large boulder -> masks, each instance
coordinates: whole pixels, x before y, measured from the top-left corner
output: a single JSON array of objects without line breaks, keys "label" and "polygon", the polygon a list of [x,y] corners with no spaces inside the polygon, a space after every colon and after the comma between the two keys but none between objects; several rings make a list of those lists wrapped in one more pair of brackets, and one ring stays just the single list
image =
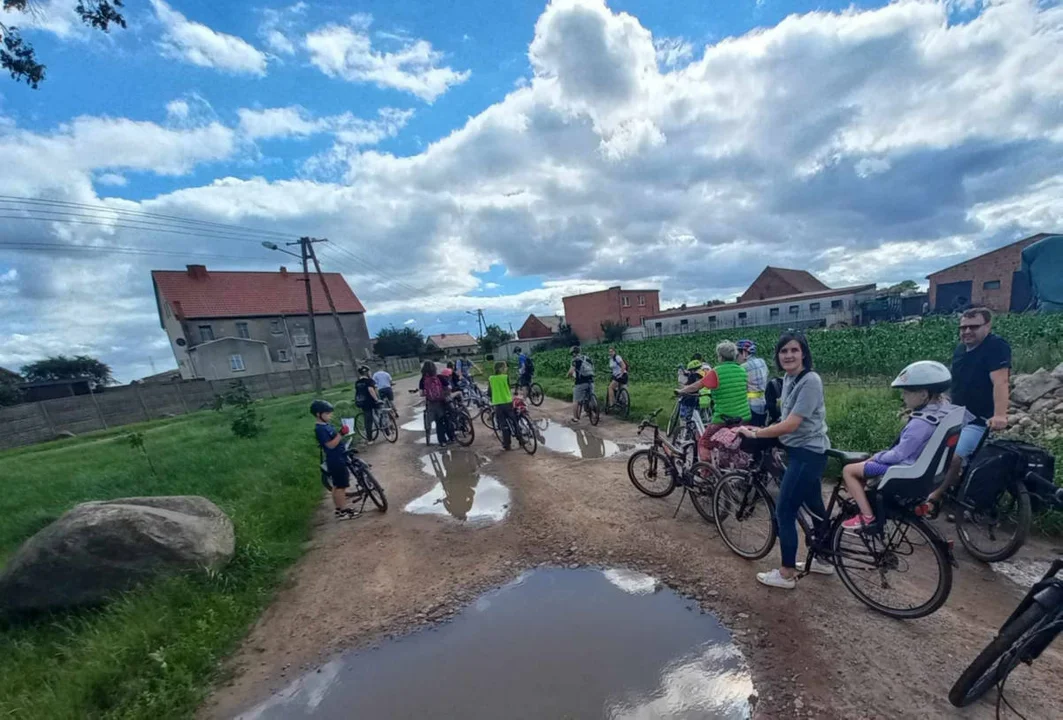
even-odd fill
[{"label": "large boulder", "polygon": [[128,498],[80,504],[25,542],[10,560],[0,575],[0,610],[23,612],[100,604],[116,592],[130,589],[138,583],[161,574],[201,568],[219,568],[230,560],[234,552],[234,532],[232,522],[221,509],[205,498],[196,496]]},{"label": "large boulder", "polygon": [[1042,368],[1033,373],[1015,377],[1014,384],[1011,394],[1011,398],[1022,405],[1028,406],[1037,400],[1060,387],[1062,383],[1051,373]]}]

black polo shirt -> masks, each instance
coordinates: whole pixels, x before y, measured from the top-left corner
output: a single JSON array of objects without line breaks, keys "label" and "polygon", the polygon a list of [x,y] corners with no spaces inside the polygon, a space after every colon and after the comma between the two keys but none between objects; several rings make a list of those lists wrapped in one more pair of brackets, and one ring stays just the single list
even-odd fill
[{"label": "black polo shirt", "polygon": [[991,332],[980,345],[970,351],[961,343],[954,350],[951,370],[952,376],[951,397],[953,404],[965,406],[977,418],[988,418],[994,415],[993,388],[990,373],[996,370],[1011,367],[1011,349],[1007,341]]}]

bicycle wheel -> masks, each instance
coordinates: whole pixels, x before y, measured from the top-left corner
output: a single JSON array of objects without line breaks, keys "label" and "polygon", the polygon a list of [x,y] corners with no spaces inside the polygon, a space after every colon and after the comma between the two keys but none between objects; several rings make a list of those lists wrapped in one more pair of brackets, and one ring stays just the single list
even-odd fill
[{"label": "bicycle wheel", "polygon": [[990,689],[1005,679],[1022,659],[1022,650],[1028,639],[1043,628],[1046,611],[1040,604],[1034,602],[1020,615],[1002,628],[998,635],[981,652],[964,671],[948,693],[949,700],[955,707],[964,707],[976,701]]},{"label": "bicycle wheel", "polygon": [[592,425],[597,426],[600,419],[600,409],[595,395],[592,392],[586,403],[587,415]]},{"label": "bicycle wheel", "polygon": [[388,508],[388,503],[383,488],[374,477],[368,467],[364,466],[359,469],[358,481],[374,504],[381,512],[386,512]]},{"label": "bicycle wheel", "polygon": [[487,406],[481,409],[479,417],[483,425],[491,430],[495,430],[494,421],[494,414],[491,406]]},{"label": "bicycle wheel", "polygon": [[647,496],[657,498],[665,497],[672,493],[675,487],[674,479],[669,471],[667,458],[661,453],[653,449],[642,449],[632,454],[627,464],[627,470],[629,478],[636,488]]},{"label": "bicycle wheel", "polygon": [[540,383],[532,383],[528,390],[528,400],[532,405],[537,407],[542,405],[545,395]]},{"label": "bicycle wheel", "polygon": [[628,417],[630,408],[630,397],[627,388],[623,386],[618,390],[616,398],[615,405],[616,414],[618,417],[626,419]]},{"label": "bicycle wheel", "polygon": [[718,470],[708,462],[697,462],[689,470],[689,476],[690,481],[689,492],[691,500],[696,510],[707,523],[714,523],[713,504],[713,496],[719,476]]},{"label": "bicycle wheel", "polygon": [[522,415],[518,418],[517,425],[517,437],[520,444],[527,454],[534,455],[537,449],[538,443],[534,427],[530,419],[527,415]]},{"label": "bicycle wheel", "polygon": [[1032,511],[1029,495],[1023,483],[1014,477],[1008,483],[994,505],[983,509],[965,508],[956,514],[957,533],[966,550],[977,559],[989,563],[1002,561],[1014,555],[1024,544],[1031,525]]},{"label": "bicycle wheel", "polygon": [[366,432],[365,412],[358,412],[354,417],[354,426],[353,430],[357,435],[359,437],[366,441],[375,440],[378,432],[376,427],[374,425],[374,430],[373,437],[369,437]]},{"label": "bicycle wheel", "polygon": [[391,443],[399,440],[399,425],[396,426],[394,416],[390,413],[385,412],[378,415],[376,420],[381,431],[384,435],[384,439]]},{"label": "bicycle wheel", "polygon": [[455,438],[459,445],[466,447],[472,444],[475,438],[475,430],[471,418],[464,412],[455,412],[452,417],[453,427]]},{"label": "bicycle wheel", "polygon": [[915,619],[931,614],[943,605],[951,591],[952,569],[946,552],[940,545],[935,532],[922,518],[912,515],[887,514],[881,536],[872,532],[856,533],[846,532],[837,519],[832,532],[831,547],[839,576],[849,591],[872,609],[896,619]]},{"label": "bicycle wheel", "polygon": [[431,445],[431,437],[432,421],[427,409],[427,407],[423,413],[423,417],[425,434],[426,445]]},{"label": "bicycle wheel", "polygon": [[765,557],[774,546],[777,534],[773,500],[760,483],[745,473],[729,473],[717,481],[713,496],[712,504],[714,521],[722,539],[731,550],[743,558],[755,560]]}]

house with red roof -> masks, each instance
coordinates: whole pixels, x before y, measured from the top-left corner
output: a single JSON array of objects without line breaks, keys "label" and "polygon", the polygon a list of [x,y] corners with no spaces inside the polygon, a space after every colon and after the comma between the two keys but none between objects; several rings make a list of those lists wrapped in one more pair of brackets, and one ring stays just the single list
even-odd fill
[{"label": "house with red roof", "polygon": [[[312,355],[305,280],[302,273],[289,273],[284,266],[277,272],[208,271],[204,265],[188,265],[184,271],[151,271],[160,323],[168,336],[182,379],[224,379],[284,370],[309,368],[315,360]],[[318,365],[349,363],[341,336],[331,315],[325,289],[326,285],[356,359],[366,358],[372,353],[363,305],[340,273],[323,273],[323,278],[310,274],[310,284],[319,349]]]}]

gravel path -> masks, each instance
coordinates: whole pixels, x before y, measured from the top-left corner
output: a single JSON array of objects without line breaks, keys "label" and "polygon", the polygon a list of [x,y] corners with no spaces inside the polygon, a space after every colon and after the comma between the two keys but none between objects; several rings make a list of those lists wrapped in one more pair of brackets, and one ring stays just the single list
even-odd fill
[{"label": "gravel path", "polygon": [[[490,459],[490,473],[511,488],[508,519],[495,525],[470,527],[447,518],[401,512],[404,506],[438,482],[422,472],[423,434],[401,431],[397,445],[379,444],[365,452],[392,505],[386,516],[370,511],[354,522],[334,523],[329,502],[323,500],[314,538],[279,595],[226,666],[225,681],[201,709],[201,717],[231,717],[343,649],[377,645],[389,638],[447,618],[483,591],[539,564],[623,566],[645,572],[692,596],[730,628],[751,667],[756,693],[755,717],[875,718],[994,717],[993,705],[988,700],[959,712],[946,702],[949,688],[1018,602],[1024,590],[1002,574],[974,561],[957,545],[958,568],[949,602],[933,616],[915,621],[895,621],[869,611],[834,578],[810,575],[792,593],[764,588],[753,577],[778,561],[777,549],[761,562],[749,563],[731,553],[687,502],[673,520],[677,495],[658,501],[639,494],[626,478],[626,453],[606,459],[583,460],[541,448],[532,458],[517,450],[504,454],[494,437],[479,423],[473,450]],[[1008,682],[1008,699],[1030,719],[1058,717],[1063,700],[1058,681],[1063,671],[1063,644],[1056,642],[1031,669],[1019,668]],[[635,442],[635,426],[604,417],[595,434],[621,443]],[[397,383],[401,424],[413,417],[412,380]],[[549,399],[531,415],[565,421],[567,405]],[[1023,551],[1022,560],[1035,563],[1060,550],[1035,542]]]}]

